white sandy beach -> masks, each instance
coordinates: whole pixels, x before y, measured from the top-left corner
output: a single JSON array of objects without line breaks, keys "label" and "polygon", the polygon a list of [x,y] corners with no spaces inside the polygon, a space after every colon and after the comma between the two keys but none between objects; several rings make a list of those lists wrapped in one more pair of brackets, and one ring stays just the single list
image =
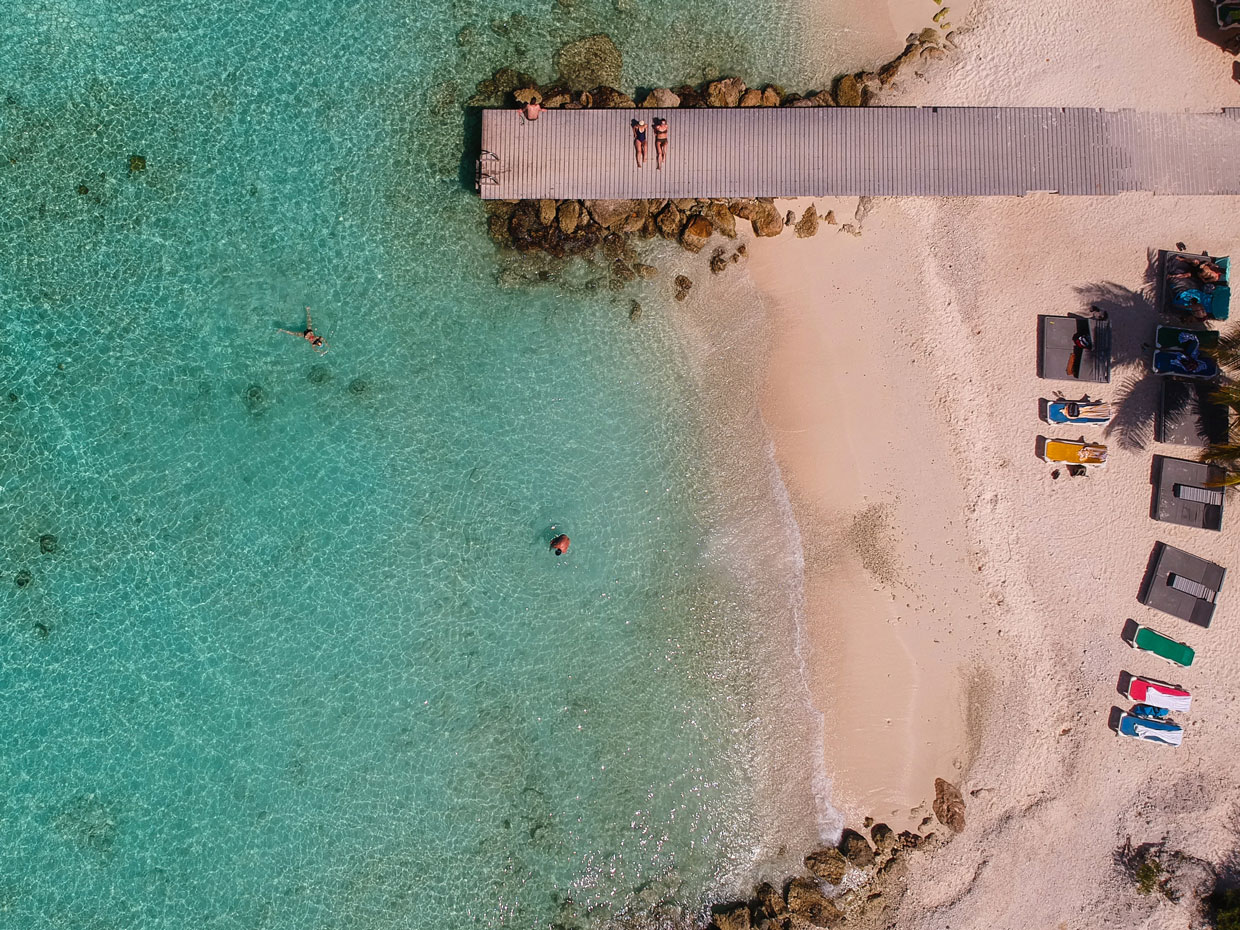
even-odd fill
[{"label": "white sandy beach", "polygon": [[[1136,596],[1152,547],[1159,540],[1238,570],[1240,545],[1226,522],[1222,534],[1151,521],[1149,477],[1153,453],[1195,458],[1195,451],[1152,441],[1154,386],[1146,361],[1155,323],[1146,254],[1181,241],[1218,255],[1240,252],[1240,198],[1153,197],[1075,198],[1040,195],[1024,198],[875,200],[867,204],[857,237],[825,225],[813,239],[750,240],[748,270],[773,321],[774,342],[760,404],[804,539],[811,687],[825,715],[826,756],[834,803],[855,826],[867,815],[906,829],[928,814],[936,775],[958,783],[968,804],[968,828],[948,846],[915,862],[895,926],[915,928],[1186,927],[1192,902],[1139,895],[1113,861],[1122,843],[1160,842],[1216,865],[1240,848],[1240,778],[1233,761],[1240,733],[1240,596],[1225,590],[1212,626],[1204,630],[1140,605]],[[959,49],[921,77],[906,73],[884,104],[1046,105],[1207,109],[1240,104],[1240,86],[1231,80],[1232,57],[1197,35],[1192,4],[1101,1],[1091,4],[980,0],[954,36]],[[1038,418],[1038,399],[1086,392],[1124,406],[1125,429],[1108,429],[1109,465],[1091,478],[1059,477],[1034,454],[1038,435],[1057,435]],[[1109,386],[1038,380],[1036,376],[1037,314],[1084,311],[1093,303],[1108,310],[1116,335],[1116,366]],[[1183,746],[1176,750],[1116,738],[1107,726],[1122,671],[1176,679],[1195,693]],[[1128,649],[1119,636],[1126,618],[1152,625],[1196,647],[1198,663],[1184,671]],[[817,208],[853,223],[858,201],[822,199]],[[777,204],[801,212],[808,200]]]}]

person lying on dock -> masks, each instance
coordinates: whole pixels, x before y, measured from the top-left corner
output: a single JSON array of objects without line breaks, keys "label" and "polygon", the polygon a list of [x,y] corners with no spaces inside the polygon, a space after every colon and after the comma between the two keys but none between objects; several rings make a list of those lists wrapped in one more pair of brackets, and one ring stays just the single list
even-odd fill
[{"label": "person lying on dock", "polygon": [[633,135],[636,163],[639,168],[643,167],[646,158],[647,150],[647,139],[646,135],[647,125],[644,120],[632,119],[630,123]]},{"label": "person lying on dock", "polygon": [[656,169],[660,171],[667,157],[668,137],[669,126],[668,122],[665,118],[659,117],[654,120],[653,127],[655,133],[656,155],[657,162]]}]

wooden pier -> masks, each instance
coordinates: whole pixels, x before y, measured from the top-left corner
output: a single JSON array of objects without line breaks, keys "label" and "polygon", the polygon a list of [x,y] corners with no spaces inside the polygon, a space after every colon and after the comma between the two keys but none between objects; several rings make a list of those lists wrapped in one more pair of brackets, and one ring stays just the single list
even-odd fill
[{"label": "wooden pier", "polygon": [[[617,199],[789,197],[833,195],[916,196],[1022,195],[1040,190],[1072,195],[1107,195],[1139,190],[1159,194],[1240,194],[1240,107],[1202,113],[1062,108],[830,108],[548,109],[532,123],[514,109],[484,111],[477,188],[484,199]],[[663,170],[657,172],[652,121],[660,115],[670,122],[669,158]],[[644,168],[636,167],[630,123],[634,117],[647,121],[648,156]]]}]

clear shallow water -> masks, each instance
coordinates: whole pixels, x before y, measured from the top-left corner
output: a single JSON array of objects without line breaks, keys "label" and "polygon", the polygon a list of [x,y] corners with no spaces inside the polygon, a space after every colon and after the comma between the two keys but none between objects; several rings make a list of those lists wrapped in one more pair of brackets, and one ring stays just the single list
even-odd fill
[{"label": "clear shallow water", "polygon": [[[796,20],[768,5],[761,47],[746,44],[755,4],[711,5],[718,35],[687,34],[683,7],[642,6],[641,16],[599,3],[531,12],[518,38],[489,28],[513,10],[445,2],[415,7],[378,0],[359,4],[149,5],[119,12],[101,3],[27,3],[0,26],[0,575],[3,723],[0,727],[0,926],[275,928],[577,925],[670,903],[693,909],[746,878],[754,858],[805,833],[806,800],[777,824],[761,799],[765,741],[798,698],[755,606],[755,581],[739,568],[726,506],[705,474],[694,384],[658,311],[633,328],[610,298],[497,289],[478,202],[457,183],[462,101],[491,69],[510,62],[543,74],[553,46],[603,28],[665,80],[742,66],[787,76]],[[323,359],[275,327],[298,328],[306,303],[333,348]],[[567,558],[547,555],[552,523],[575,538]],[[56,552],[40,552],[41,535],[56,535]],[[790,758],[807,750],[788,732]]]}]

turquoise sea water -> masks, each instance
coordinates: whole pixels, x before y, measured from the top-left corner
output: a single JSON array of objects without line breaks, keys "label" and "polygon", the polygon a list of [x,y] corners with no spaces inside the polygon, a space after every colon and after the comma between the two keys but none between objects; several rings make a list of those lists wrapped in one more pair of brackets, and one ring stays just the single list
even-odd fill
[{"label": "turquoise sea water", "polygon": [[[745,882],[757,857],[805,837],[810,798],[783,823],[763,806],[763,741],[778,718],[793,757],[810,752],[785,711],[797,701],[786,642],[773,641],[754,607],[755,588],[716,551],[727,508],[707,473],[703,422],[669,324],[656,301],[636,328],[608,294],[498,288],[479,202],[458,183],[463,101],[493,68],[511,63],[548,78],[552,49],[600,29],[617,36],[633,84],[733,70],[795,82],[797,20],[774,2],[711,4],[715,33],[691,30],[684,5],[547,4],[523,8],[454,2],[116,4],[30,0],[0,23],[0,689],[0,927],[272,928],[574,926],[696,909]],[[299,329],[305,304],[332,348],[323,358],[275,328]],[[553,523],[575,540],[563,560],[547,554]],[[766,23],[758,45],[745,38],[756,13]]]}]

